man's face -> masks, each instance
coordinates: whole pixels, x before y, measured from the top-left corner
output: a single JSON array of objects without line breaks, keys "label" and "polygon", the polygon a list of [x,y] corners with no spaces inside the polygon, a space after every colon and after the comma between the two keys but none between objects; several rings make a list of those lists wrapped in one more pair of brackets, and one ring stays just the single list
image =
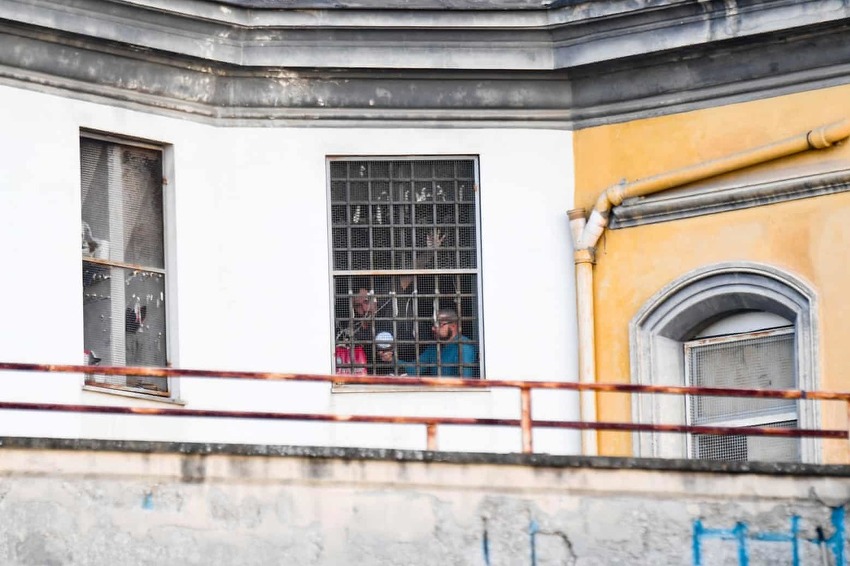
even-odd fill
[{"label": "man's face", "polygon": [[455,337],[457,331],[456,322],[445,318],[438,317],[432,327],[432,331],[435,337],[438,341],[447,341]]},{"label": "man's face", "polygon": [[359,317],[366,317],[374,313],[375,307],[375,302],[366,289],[360,289],[354,298],[353,301],[355,312]]}]

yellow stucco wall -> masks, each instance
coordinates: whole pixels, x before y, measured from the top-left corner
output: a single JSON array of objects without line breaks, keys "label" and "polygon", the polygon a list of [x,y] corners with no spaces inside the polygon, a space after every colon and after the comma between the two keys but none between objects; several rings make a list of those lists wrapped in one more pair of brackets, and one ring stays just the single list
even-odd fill
[{"label": "yellow stucco wall", "polygon": [[[821,389],[850,391],[850,208],[850,193],[842,193],[681,220],[607,231],[598,245],[594,285],[595,290],[598,381],[629,382],[629,322],[647,300],[667,284],[698,267],[729,261],[753,261],[776,266],[807,282],[817,293]],[[602,189],[622,179],[631,181],[789,137],[821,125],[850,116],[850,87],[840,87],[579,131],[575,134],[576,204],[590,209]],[[788,177],[814,170],[850,169],[850,143],[787,158],[727,176],[717,182]],[[599,396],[598,417],[602,420],[620,421],[630,419],[631,400],[627,395]],[[601,433],[600,453],[611,455],[627,455],[633,453],[629,433]],[[840,403],[823,404],[824,428],[847,428],[847,409]],[[823,445],[826,462],[849,462],[847,441],[831,441]]]}]

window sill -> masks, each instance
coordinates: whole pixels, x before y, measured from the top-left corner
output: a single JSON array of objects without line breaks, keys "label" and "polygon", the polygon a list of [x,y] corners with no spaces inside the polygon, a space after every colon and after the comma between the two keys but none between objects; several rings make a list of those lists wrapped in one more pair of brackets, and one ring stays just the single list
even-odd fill
[{"label": "window sill", "polygon": [[478,388],[462,387],[449,387],[414,385],[374,385],[352,384],[340,384],[334,383],[332,387],[332,393],[412,393],[435,392],[461,392],[465,393],[478,392],[484,392],[488,393],[492,390],[487,387]]},{"label": "window sill", "polygon": [[100,387],[92,385],[83,385],[82,390],[91,392],[127,397],[175,405],[186,405],[186,401],[182,399],[152,395],[139,392],[129,391],[105,387]]}]

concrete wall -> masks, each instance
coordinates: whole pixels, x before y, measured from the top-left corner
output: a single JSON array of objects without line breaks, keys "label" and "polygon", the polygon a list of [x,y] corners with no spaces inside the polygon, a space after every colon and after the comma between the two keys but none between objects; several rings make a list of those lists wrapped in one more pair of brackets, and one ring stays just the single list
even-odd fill
[{"label": "concrete wall", "polygon": [[[850,498],[848,467],[784,466],[708,462],[466,454],[337,449],[55,441],[6,438],[0,455],[0,562],[10,565],[81,564],[228,564],[509,566],[650,564],[695,565],[697,547],[701,564],[847,564],[847,545],[843,506]],[[792,538],[798,546],[795,562]]]},{"label": "concrete wall", "polygon": [[[167,172],[171,207],[166,219],[171,237],[166,246],[172,259],[168,275],[170,358],[176,367],[330,374],[333,348],[329,263],[326,155],[474,155],[480,162],[481,251],[484,336],[483,374],[491,378],[574,379],[575,356],[573,279],[565,211],[572,206],[571,133],[560,131],[511,129],[421,129],[223,128],[7,87],[0,87],[0,238],[0,258],[7,274],[0,283],[5,313],[0,322],[0,360],[42,363],[80,363],[84,347],[79,248],[80,192],[79,136],[82,128],[164,143],[174,169]],[[177,400],[189,408],[272,411],[442,415],[515,418],[520,412],[516,392],[484,391],[457,393],[332,393],[327,384],[278,384],[184,379],[177,384]],[[425,448],[422,427],[328,427],[314,424],[266,425],[245,421],[237,427],[209,420],[146,420],[19,412],[0,423],[2,434],[17,435]],[[82,391],[82,376],[3,375],[2,399],[41,402],[146,405],[152,402]],[[445,437],[441,449],[510,451],[519,447],[518,432],[475,429]],[[573,396],[544,394],[535,398],[535,418],[575,419],[578,413]],[[539,449],[559,453],[578,451],[575,434],[542,435],[538,438]]]}]

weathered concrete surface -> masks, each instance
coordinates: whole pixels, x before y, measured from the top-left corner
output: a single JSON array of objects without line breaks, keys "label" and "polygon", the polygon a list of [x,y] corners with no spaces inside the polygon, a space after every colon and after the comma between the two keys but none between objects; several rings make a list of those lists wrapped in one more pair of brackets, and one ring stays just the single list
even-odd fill
[{"label": "weathered concrete surface", "polygon": [[[693,564],[694,521],[709,529],[731,529],[738,523],[752,533],[788,533],[793,515],[800,518],[800,556],[803,564],[820,563],[820,547],[804,539],[816,539],[819,526],[827,539],[836,531],[833,510],[850,499],[850,467],[714,464],[703,462],[470,454],[240,446],[3,439],[0,464],[0,564],[102,564],[495,565]],[[749,540],[746,549],[750,564],[792,564],[791,543]],[[702,564],[737,564],[740,551],[734,540],[702,539]]]}]

